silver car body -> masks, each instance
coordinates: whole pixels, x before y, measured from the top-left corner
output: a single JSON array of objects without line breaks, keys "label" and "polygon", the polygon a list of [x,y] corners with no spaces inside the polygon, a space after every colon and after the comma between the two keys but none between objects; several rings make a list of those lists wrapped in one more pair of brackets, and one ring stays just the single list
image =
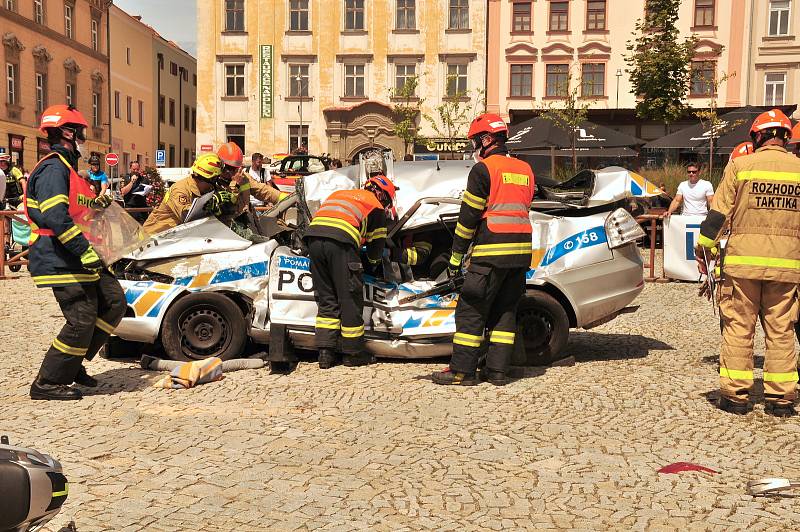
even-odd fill
[{"label": "silver car body", "polygon": [[[309,259],[274,240],[255,245],[243,239],[212,217],[175,227],[154,237],[148,244],[128,258],[153,274],[154,280],[121,280],[128,303],[128,313],[114,333],[126,340],[151,343],[159,339],[166,310],[179,298],[197,291],[216,291],[238,296],[250,308],[250,337],[259,342],[268,343],[272,325],[283,325],[294,345],[311,348],[316,314]],[[609,320],[629,305],[643,288],[642,259],[633,240],[614,248],[609,244],[609,217],[623,218],[629,214],[614,208],[614,203],[634,195],[648,195],[650,185],[639,176],[621,168],[599,170],[578,206],[558,198],[557,191],[550,200],[535,200],[530,215],[533,228],[534,267],[527,274],[528,291],[543,290],[556,295],[570,317],[570,326],[587,328]],[[437,280],[397,282],[365,276],[365,299],[364,316],[368,349],[378,356],[414,358],[449,354],[455,329],[454,316],[457,295],[431,296],[403,306],[398,302],[406,296],[428,290]],[[389,234],[397,237],[419,230],[442,226],[442,220],[456,220],[471,161],[395,163],[392,173],[399,188],[397,206],[399,221]],[[353,166],[304,177],[302,198],[311,215],[333,190],[356,187],[364,180],[363,167]]]}]

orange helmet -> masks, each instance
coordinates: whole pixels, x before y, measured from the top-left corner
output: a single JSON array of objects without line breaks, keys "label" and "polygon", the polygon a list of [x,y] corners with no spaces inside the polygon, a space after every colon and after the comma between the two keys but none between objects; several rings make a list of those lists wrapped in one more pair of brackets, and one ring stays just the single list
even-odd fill
[{"label": "orange helmet", "polygon": [[77,129],[80,127],[84,128],[88,127],[88,123],[82,114],[72,105],[59,104],[48,107],[42,114],[40,126],[39,130],[46,135],[49,128],[59,128],[65,126],[70,126]]},{"label": "orange helmet", "polygon": [[791,144],[800,144],[800,122],[798,122],[792,129],[792,133],[791,138],[788,143]]},{"label": "orange helmet", "polygon": [[219,147],[217,154],[225,165],[236,167],[238,168],[243,166],[244,155],[240,147],[235,142],[228,142]]},{"label": "orange helmet", "polygon": [[489,133],[493,134],[498,133],[508,133],[508,128],[504,121],[499,115],[490,113],[485,113],[476,117],[472,122],[468,131],[467,138],[471,139],[476,136],[482,134]]},{"label": "orange helmet", "polygon": [[396,192],[398,189],[390,179],[382,175],[378,175],[368,179],[363,188],[375,192],[377,189],[383,192],[386,197],[386,201],[379,198],[386,209],[393,204],[396,198]]},{"label": "orange helmet", "polygon": [[730,160],[734,160],[738,157],[754,153],[754,146],[752,142],[746,141],[748,142],[743,142],[736,146],[730,155]]},{"label": "orange helmet", "polygon": [[765,130],[779,128],[784,129],[791,135],[792,127],[791,122],[781,110],[777,109],[773,109],[759,115],[752,124],[750,131],[751,135]]}]

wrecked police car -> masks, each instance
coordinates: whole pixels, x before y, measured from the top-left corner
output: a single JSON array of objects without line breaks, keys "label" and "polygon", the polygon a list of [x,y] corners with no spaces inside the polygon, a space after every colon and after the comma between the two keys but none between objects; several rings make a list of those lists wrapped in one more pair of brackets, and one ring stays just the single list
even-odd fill
[{"label": "wrecked police car", "polygon": [[[316,209],[334,189],[358,188],[365,179],[363,164],[302,177],[297,194],[257,220],[262,242],[256,243],[241,238],[213,217],[190,222],[156,235],[144,246],[117,263],[115,270],[126,293],[127,313],[115,332],[117,345],[145,344],[179,361],[215,356],[225,359],[241,356],[255,345],[268,345],[270,362],[292,362],[292,348],[312,349],[316,311],[309,263],[299,238]],[[635,241],[644,234],[632,216],[621,207],[630,196],[644,194],[649,184],[641,177],[620,167],[584,172],[575,189],[540,187],[530,210],[534,255],[527,277],[527,292],[519,306],[517,344],[512,365],[545,365],[559,358],[572,328],[590,328],[610,320],[625,310],[643,288],[642,260]],[[447,279],[433,279],[390,260],[391,249],[385,253],[383,265],[374,275],[365,275],[364,312],[366,349],[378,357],[424,358],[450,355],[455,328],[454,317],[457,294],[439,288]],[[471,162],[463,161],[395,162],[387,174],[398,184],[397,221],[390,226],[387,248],[402,246],[419,233],[435,233],[440,242],[451,243]],[[449,244],[434,252],[449,253]]]}]

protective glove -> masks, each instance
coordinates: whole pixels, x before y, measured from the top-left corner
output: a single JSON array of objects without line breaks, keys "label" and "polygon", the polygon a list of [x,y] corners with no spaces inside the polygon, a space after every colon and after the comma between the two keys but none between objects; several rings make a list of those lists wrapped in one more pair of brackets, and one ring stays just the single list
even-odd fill
[{"label": "protective glove", "polygon": [[93,272],[97,273],[101,271],[103,267],[103,264],[99,257],[93,248],[90,246],[80,257],[81,262],[84,268]]},{"label": "protective glove", "polygon": [[103,210],[109,207],[113,202],[113,198],[109,195],[104,194],[96,197],[92,199],[89,203],[89,208],[96,210]]},{"label": "protective glove", "polygon": [[698,270],[701,275],[707,275],[706,260],[710,261],[716,260],[718,252],[718,247],[710,248],[706,248],[697,244],[694,249]]},{"label": "protective glove", "polygon": [[461,264],[463,257],[455,253],[451,253],[447,269],[447,274],[448,278],[452,278],[456,276],[461,273]]},{"label": "protective glove", "polygon": [[217,190],[212,196],[206,204],[204,208],[207,212],[217,217],[223,215],[223,209],[228,205],[235,205],[236,201],[236,195],[228,190]]}]

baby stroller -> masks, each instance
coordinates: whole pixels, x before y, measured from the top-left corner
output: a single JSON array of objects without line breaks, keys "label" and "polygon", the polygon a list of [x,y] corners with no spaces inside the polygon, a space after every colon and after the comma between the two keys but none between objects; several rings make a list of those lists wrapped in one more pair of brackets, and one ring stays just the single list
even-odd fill
[{"label": "baby stroller", "polygon": [[[17,209],[19,214],[11,219],[11,237],[10,242],[6,241],[4,252],[7,260],[27,250],[29,245],[31,230],[24,213],[22,203]],[[8,266],[12,272],[19,272],[22,266],[21,263]]]}]

